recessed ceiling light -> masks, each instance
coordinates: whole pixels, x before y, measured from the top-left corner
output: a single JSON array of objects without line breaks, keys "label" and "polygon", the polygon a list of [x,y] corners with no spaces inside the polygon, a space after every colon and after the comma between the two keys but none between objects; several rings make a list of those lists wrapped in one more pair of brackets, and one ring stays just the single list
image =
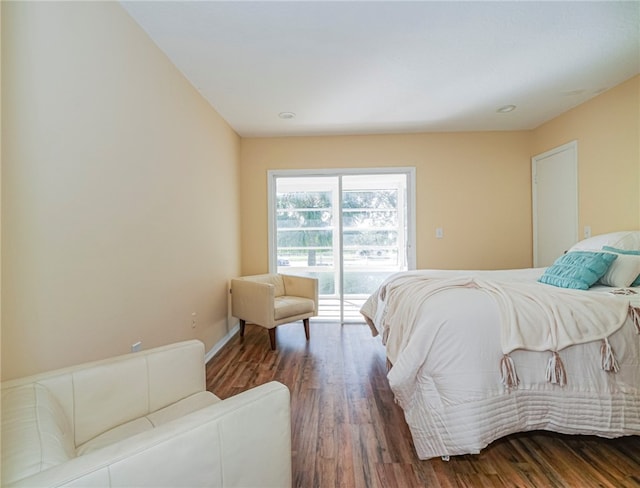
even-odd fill
[{"label": "recessed ceiling light", "polygon": [[292,112],[280,112],[278,116],[282,119],[291,119],[295,118],[296,114]]},{"label": "recessed ceiling light", "polygon": [[508,113],[513,111],[517,108],[516,107],[515,105],[506,105],[497,109],[496,112],[501,113]]}]

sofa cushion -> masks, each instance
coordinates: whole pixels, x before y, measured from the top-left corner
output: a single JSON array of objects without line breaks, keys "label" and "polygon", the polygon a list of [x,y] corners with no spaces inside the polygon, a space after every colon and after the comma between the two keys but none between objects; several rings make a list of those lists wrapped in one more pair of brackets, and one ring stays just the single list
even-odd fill
[{"label": "sofa cushion", "polygon": [[76,450],[76,455],[81,456],[128,438],[138,434],[152,429],[153,425],[145,416],[125,423],[109,430],[82,444]]},{"label": "sofa cushion", "polygon": [[26,477],[67,461],[75,456],[75,451],[69,422],[58,402],[48,389],[36,383],[2,391],[2,483],[7,485]]},{"label": "sofa cushion", "polygon": [[73,409],[75,445],[79,446],[116,427],[143,417],[198,392],[205,391],[204,358],[204,347],[201,342],[190,343],[133,354],[114,362],[106,361],[72,372],[73,392]]},{"label": "sofa cushion", "polygon": [[75,445],[79,446],[114,427],[147,415],[150,411],[148,395],[149,391],[147,362],[144,355],[131,355],[131,357],[112,363],[104,363],[72,372],[74,409]]},{"label": "sofa cushion", "polygon": [[79,456],[97,450],[145,431],[153,429],[155,427],[182,417],[188,414],[211,405],[220,401],[220,399],[208,391],[203,391],[192,395],[164,408],[152,413],[148,415],[120,425],[101,434],[79,446],[75,452]]},{"label": "sofa cushion", "polygon": [[167,423],[175,419],[180,418],[200,409],[210,406],[222,400],[209,391],[202,391],[184,399],[148,415],[147,417],[154,427]]},{"label": "sofa cushion", "polygon": [[283,318],[290,317],[307,313],[313,312],[315,308],[315,302],[312,300],[307,298],[288,296],[275,297],[274,306],[275,308],[274,315],[275,320],[279,320]]}]

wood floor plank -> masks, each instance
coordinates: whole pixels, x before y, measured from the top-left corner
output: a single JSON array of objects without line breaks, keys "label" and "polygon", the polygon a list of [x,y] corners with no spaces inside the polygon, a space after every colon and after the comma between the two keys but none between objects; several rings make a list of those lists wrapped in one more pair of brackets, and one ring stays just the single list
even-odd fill
[{"label": "wood floor plank", "polygon": [[346,455],[353,452],[354,441],[353,443],[351,426],[345,423],[341,423],[336,426],[335,433],[338,438],[338,446],[334,468],[337,472],[337,482],[335,486],[344,487],[352,487],[356,485],[355,478],[354,464],[351,457]]},{"label": "wood floor plank", "polygon": [[207,388],[223,399],[272,380],[280,381],[291,390],[293,484],[296,488],[321,487],[367,488],[418,487],[438,488],[483,487],[535,488],[546,487],[611,487],[640,488],[640,437],[634,436],[617,439],[605,439],[589,436],[573,436],[544,432],[519,433],[495,441],[479,454],[452,457],[447,463],[439,458],[422,461],[417,458],[404,414],[395,402],[386,377],[387,369],[383,346],[366,325],[317,322],[311,320],[311,340],[306,342],[301,322],[278,327],[276,352],[270,349],[268,335],[263,328],[247,324],[244,339],[235,336],[207,363],[206,374]]},{"label": "wood floor plank", "polygon": [[392,463],[376,464],[378,480],[379,479],[382,486],[387,487],[426,488],[426,485],[422,484],[416,476],[415,472],[411,464]]}]

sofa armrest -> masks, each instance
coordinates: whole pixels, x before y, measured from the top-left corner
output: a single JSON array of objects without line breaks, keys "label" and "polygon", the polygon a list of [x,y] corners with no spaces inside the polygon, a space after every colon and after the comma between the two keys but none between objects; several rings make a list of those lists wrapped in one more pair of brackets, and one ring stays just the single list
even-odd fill
[{"label": "sofa armrest", "polygon": [[317,315],[318,307],[318,280],[315,278],[306,277],[291,275],[282,275],[286,292],[287,295],[308,298],[315,301],[315,312]]},{"label": "sofa armrest", "polygon": [[275,296],[275,288],[273,284],[243,279],[232,279],[231,284],[232,306],[232,315],[247,322],[258,324],[265,327],[270,328],[275,326],[274,304]]},{"label": "sofa armrest", "polygon": [[270,382],[237,395],[158,427],[23,479],[11,486],[16,487],[49,487],[76,486],[122,487],[201,486],[240,487],[252,486],[271,487],[291,487],[291,443],[290,398],[288,387],[276,382]]}]

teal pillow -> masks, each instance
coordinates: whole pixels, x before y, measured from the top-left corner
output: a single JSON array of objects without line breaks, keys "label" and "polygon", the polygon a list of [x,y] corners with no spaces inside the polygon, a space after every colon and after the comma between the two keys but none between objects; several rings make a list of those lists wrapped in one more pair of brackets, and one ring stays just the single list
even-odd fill
[{"label": "teal pillow", "polygon": [[[616,253],[620,254],[635,255],[640,255],[640,250],[625,250],[616,248],[609,246],[603,246],[602,250]],[[638,276],[633,282],[630,286],[634,287],[636,286],[640,286],[640,275],[638,275]]]},{"label": "teal pillow", "polygon": [[547,268],[542,276],[537,281],[558,287],[585,290],[589,288],[599,280],[607,271],[610,266],[618,255],[608,252],[571,251],[563,255],[554,262],[554,264]]}]

